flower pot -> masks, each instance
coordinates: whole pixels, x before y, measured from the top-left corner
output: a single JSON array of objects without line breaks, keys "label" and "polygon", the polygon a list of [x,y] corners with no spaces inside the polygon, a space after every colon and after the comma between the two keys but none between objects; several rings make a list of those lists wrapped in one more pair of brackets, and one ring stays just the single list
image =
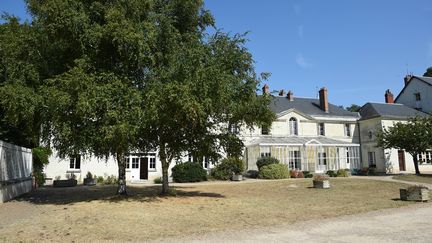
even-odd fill
[{"label": "flower pot", "polygon": [[66,180],[54,180],[53,185],[55,187],[73,187],[77,185],[77,180],[73,179],[70,179]]},{"label": "flower pot", "polygon": [[96,185],[97,181],[96,179],[92,178],[84,178],[84,180],[83,184],[88,186],[92,186]]},{"label": "flower pot", "polygon": [[429,199],[429,190],[426,188],[411,188],[407,189],[400,189],[400,199],[406,201],[428,201]]},{"label": "flower pot", "polygon": [[315,188],[326,189],[330,188],[330,185],[329,180],[317,181],[314,180],[313,183],[313,187]]},{"label": "flower pot", "polygon": [[242,175],[233,175],[231,179],[233,181],[242,181],[243,179]]}]

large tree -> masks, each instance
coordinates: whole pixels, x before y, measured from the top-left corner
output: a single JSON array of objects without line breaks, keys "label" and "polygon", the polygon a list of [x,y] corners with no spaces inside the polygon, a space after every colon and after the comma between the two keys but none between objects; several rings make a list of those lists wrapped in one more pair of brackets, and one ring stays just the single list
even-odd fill
[{"label": "large tree", "polygon": [[142,150],[157,149],[162,164],[163,180],[162,193],[168,193],[168,170],[172,160],[181,156],[183,152],[190,152],[199,151],[199,154],[219,158],[223,149],[230,154],[236,153],[233,148],[242,142],[239,139],[228,132],[228,125],[233,124],[246,128],[251,128],[255,125],[269,125],[274,118],[274,114],[268,108],[271,96],[257,96],[257,88],[261,79],[255,74],[252,57],[244,45],[246,39],[241,35],[231,36],[221,32],[217,32],[213,35],[206,34],[206,27],[213,25],[213,19],[209,12],[204,11],[202,1],[164,1],[168,4],[161,5],[160,10],[161,14],[156,17],[159,27],[156,33],[155,62],[151,69],[146,84],[141,90],[145,105],[141,132]]},{"label": "large tree", "polygon": [[401,122],[395,123],[393,127],[385,128],[381,131],[383,132],[378,133],[377,138],[378,146],[383,148],[388,149],[394,148],[400,150],[404,150],[410,154],[413,158],[414,165],[416,174],[420,174],[418,163],[418,155],[424,152],[432,147],[432,123],[430,118],[414,118],[405,123]]}]

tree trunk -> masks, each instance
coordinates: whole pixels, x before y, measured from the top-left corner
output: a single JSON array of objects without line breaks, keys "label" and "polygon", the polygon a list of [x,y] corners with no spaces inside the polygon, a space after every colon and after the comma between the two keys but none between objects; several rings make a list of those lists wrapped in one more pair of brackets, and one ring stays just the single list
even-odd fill
[{"label": "tree trunk", "polygon": [[416,175],[420,175],[420,173],[418,163],[418,154],[413,154],[412,157],[413,155],[413,159],[415,170]]},{"label": "tree trunk", "polygon": [[164,144],[160,146],[160,149],[159,154],[162,166],[162,189],[161,194],[164,195],[168,194],[169,193],[169,189],[168,174],[169,162],[167,159],[167,157],[165,149],[165,145]]},{"label": "tree trunk", "polygon": [[126,167],[123,154],[119,154],[119,152],[116,156],[117,161],[119,170],[118,175],[118,185],[117,194],[122,195],[127,195],[126,186]]}]

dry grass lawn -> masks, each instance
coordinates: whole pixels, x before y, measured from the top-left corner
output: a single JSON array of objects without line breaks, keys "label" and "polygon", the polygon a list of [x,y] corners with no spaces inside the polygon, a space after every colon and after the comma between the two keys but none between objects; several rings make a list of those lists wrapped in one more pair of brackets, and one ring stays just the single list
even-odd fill
[{"label": "dry grass lawn", "polygon": [[409,175],[403,175],[393,176],[393,178],[397,180],[401,180],[413,182],[423,183],[432,184],[432,174],[428,174],[416,175],[411,174]]},{"label": "dry grass lawn", "polygon": [[332,188],[327,190],[310,188],[312,181],[308,179],[294,179],[279,181],[263,181],[247,183],[214,183],[186,185],[176,188],[177,196],[165,197],[157,197],[159,187],[151,186],[129,187],[129,197],[121,198],[114,196],[115,188],[111,186],[105,186],[65,188],[44,188],[16,200],[0,205],[0,241],[94,241],[138,241],[203,233],[215,231],[230,230],[288,224],[301,220],[320,219],[350,214],[356,214],[373,210],[405,206],[411,203],[398,200],[399,188],[408,187],[402,184],[369,180],[339,178],[331,180]]}]

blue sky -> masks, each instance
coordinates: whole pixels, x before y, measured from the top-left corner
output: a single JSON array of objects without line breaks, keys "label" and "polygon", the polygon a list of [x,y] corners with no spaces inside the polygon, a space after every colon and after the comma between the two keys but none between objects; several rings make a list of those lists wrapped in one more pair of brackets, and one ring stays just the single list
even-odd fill
[{"label": "blue sky", "polygon": [[[395,96],[402,89],[404,77],[408,71],[416,75],[422,75],[427,67],[432,66],[432,0],[361,0],[356,1],[336,0],[319,1],[315,0],[292,1],[284,0],[205,0],[206,8],[210,9],[216,19],[217,27],[226,32],[237,33],[249,32],[247,45],[255,59],[257,72],[269,72],[273,74],[268,81],[271,90],[292,90],[296,96],[307,97],[315,97],[319,88],[324,86],[328,88],[330,103],[347,106],[353,103],[361,105],[368,101],[383,102],[385,89],[391,89]],[[22,0],[0,0],[0,11],[5,11],[28,19]]]}]

